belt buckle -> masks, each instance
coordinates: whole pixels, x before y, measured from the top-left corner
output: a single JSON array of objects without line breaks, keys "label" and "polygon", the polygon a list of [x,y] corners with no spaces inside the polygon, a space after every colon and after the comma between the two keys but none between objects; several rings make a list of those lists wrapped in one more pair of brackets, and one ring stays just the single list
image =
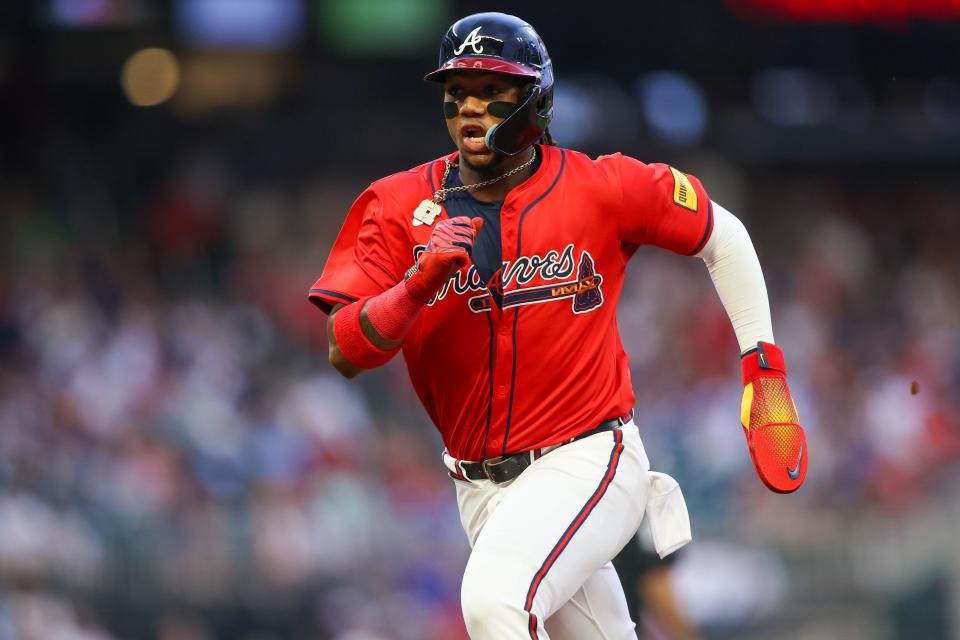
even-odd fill
[{"label": "belt buckle", "polygon": [[483,472],[488,479],[498,484],[498,482],[494,477],[491,468],[495,469],[500,465],[504,463],[506,459],[504,456],[497,456],[497,457],[486,459],[481,462]]}]

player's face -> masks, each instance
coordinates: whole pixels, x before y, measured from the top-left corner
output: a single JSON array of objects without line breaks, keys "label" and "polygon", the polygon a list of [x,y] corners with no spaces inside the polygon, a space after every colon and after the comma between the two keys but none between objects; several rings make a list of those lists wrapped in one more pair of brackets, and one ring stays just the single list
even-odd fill
[{"label": "player's face", "polygon": [[445,101],[453,103],[457,107],[455,116],[447,118],[448,131],[460,153],[461,160],[479,171],[490,170],[504,158],[487,147],[484,138],[490,127],[501,122],[504,118],[494,116],[488,111],[489,104],[498,102],[518,103],[523,85],[523,79],[501,74],[471,71],[448,73],[445,82]]}]

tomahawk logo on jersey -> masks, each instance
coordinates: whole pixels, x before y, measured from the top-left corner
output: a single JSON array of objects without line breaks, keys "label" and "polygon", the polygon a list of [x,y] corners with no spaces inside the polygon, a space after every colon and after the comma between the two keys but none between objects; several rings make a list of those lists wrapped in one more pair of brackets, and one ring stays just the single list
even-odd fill
[{"label": "tomahawk logo on jersey", "polygon": [[[537,146],[543,160],[533,175],[509,193],[500,210],[503,267],[486,283],[472,264],[462,268],[423,310],[403,343],[403,352],[415,390],[453,456],[474,461],[566,441],[590,425],[631,410],[634,401],[627,356],[622,347],[616,324],[616,308],[627,262],[640,245],[651,244],[682,254],[695,254],[706,244],[712,229],[711,202],[698,180],[663,164],[645,164],[620,154],[591,159],[581,153],[549,146]],[[375,182],[359,197],[348,214],[322,274],[310,291],[310,299],[323,309],[380,293],[399,282],[429,238],[434,225],[413,224],[412,212],[436,190],[444,167],[443,158]]]}]

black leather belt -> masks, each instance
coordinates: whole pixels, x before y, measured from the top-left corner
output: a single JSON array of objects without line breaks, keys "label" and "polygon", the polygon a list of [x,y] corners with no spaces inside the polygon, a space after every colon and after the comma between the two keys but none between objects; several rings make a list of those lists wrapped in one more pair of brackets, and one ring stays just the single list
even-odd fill
[{"label": "black leather belt", "polygon": [[[535,460],[543,454],[543,449],[537,449],[507,456],[500,456],[482,461],[457,461],[457,466],[468,480],[477,480],[487,479],[499,484],[513,480]],[[603,432],[616,430],[632,420],[634,413],[632,408],[629,412],[619,417],[606,420],[594,428],[584,432],[561,444],[567,444]],[[555,447],[549,447],[550,451]]]}]

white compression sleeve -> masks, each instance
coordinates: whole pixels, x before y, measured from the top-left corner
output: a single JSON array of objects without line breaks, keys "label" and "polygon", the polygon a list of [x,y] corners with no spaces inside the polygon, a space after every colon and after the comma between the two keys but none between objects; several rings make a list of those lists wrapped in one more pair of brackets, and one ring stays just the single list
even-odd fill
[{"label": "white compression sleeve", "polygon": [[758,258],[748,232],[740,220],[721,206],[713,202],[714,228],[711,237],[697,256],[704,260],[717,292],[733,326],[741,352],[756,346],[758,341],[774,343],[768,296]]}]

